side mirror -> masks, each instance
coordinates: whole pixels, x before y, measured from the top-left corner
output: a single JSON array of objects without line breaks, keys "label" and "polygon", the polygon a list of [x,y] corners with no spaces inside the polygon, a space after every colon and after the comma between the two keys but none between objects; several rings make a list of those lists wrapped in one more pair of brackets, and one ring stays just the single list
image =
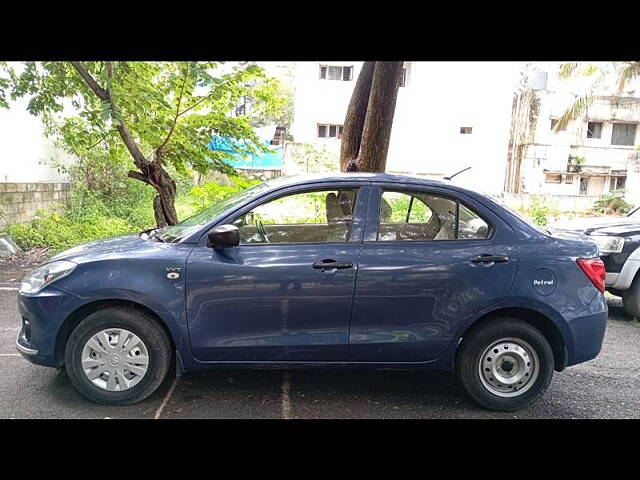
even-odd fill
[{"label": "side mirror", "polygon": [[209,245],[215,249],[218,250],[239,245],[240,240],[239,229],[233,225],[227,224],[212,228],[208,233],[208,237]]}]

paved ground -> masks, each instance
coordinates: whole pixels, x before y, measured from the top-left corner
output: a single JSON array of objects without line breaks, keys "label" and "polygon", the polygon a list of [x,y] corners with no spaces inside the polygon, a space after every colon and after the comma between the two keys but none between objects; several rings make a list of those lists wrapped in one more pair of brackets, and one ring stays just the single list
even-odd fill
[{"label": "paved ground", "polygon": [[152,396],[140,404],[128,407],[108,407],[92,404],[75,392],[65,373],[31,364],[15,352],[14,341],[20,325],[16,302],[17,284],[30,264],[24,261],[12,262],[0,261],[0,398],[0,418],[331,418],[640,418],[640,323],[629,320],[617,299],[610,300],[610,317],[602,353],[595,360],[555,374],[550,388],[542,399],[529,409],[507,414],[484,411],[473,405],[446,376],[416,372],[364,371],[268,371],[230,370],[188,374],[177,380],[171,378]]}]

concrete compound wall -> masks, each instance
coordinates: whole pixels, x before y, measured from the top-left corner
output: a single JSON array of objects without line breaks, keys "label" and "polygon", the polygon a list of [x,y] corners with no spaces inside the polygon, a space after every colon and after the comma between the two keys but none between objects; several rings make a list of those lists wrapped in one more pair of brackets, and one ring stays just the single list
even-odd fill
[{"label": "concrete compound wall", "polygon": [[22,223],[31,220],[39,209],[50,211],[68,200],[71,194],[72,186],[70,182],[41,182],[19,183],[5,182],[7,183],[0,183],[0,212],[4,213],[0,220],[0,228],[7,224]]},{"label": "concrete compound wall", "polygon": [[557,209],[562,212],[578,212],[591,210],[594,204],[600,197],[596,196],[561,195],[545,194],[534,195],[525,193],[520,193],[504,192],[502,201],[510,207],[516,209],[523,209],[527,210],[531,208],[533,197],[537,197],[543,204],[551,208]]}]

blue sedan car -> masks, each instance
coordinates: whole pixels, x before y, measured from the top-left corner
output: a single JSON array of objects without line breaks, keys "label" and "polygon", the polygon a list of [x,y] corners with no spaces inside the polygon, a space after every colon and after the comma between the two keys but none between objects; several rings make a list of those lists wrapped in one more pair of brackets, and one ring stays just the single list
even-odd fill
[{"label": "blue sedan car", "polygon": [[388,174],[348,173],[309,177],[290,177],[265,182],[211,207],[177,225],[88,243],[65,251],[34,270],[22,282],[18,298],[22,322],[16,348],[33,363],[66,369],[71,382],[87,398],[98,403],[123,405],[138,402],[157,390],[175,360],[177,374],[213,367],[364,367],[427,368],[454,371],[463,389],[484,408],[512,411],[530,404],[544,394],[555,371],[595,358],[601,349],[608,314],[604,294],[604,268],[595,243],[576,233],[555,234],[538,228],[490,198],[448,183]]}]

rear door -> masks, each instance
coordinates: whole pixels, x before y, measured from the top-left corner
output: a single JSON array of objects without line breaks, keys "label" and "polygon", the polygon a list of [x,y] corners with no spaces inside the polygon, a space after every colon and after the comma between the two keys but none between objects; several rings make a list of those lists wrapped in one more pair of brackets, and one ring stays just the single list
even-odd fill
[{"label": "rear door", "polygon": [[390,184],[374,184],[371,191],[368,219],[356,284],[350,334],[349,360],[356,362],[422,362],[432,360],[441,355],[464,323],[482,311],[506,298],[510,292],[518,261],[515,234],[510,226],[480,203],[462,193],[440,188],[407,187]]}]

